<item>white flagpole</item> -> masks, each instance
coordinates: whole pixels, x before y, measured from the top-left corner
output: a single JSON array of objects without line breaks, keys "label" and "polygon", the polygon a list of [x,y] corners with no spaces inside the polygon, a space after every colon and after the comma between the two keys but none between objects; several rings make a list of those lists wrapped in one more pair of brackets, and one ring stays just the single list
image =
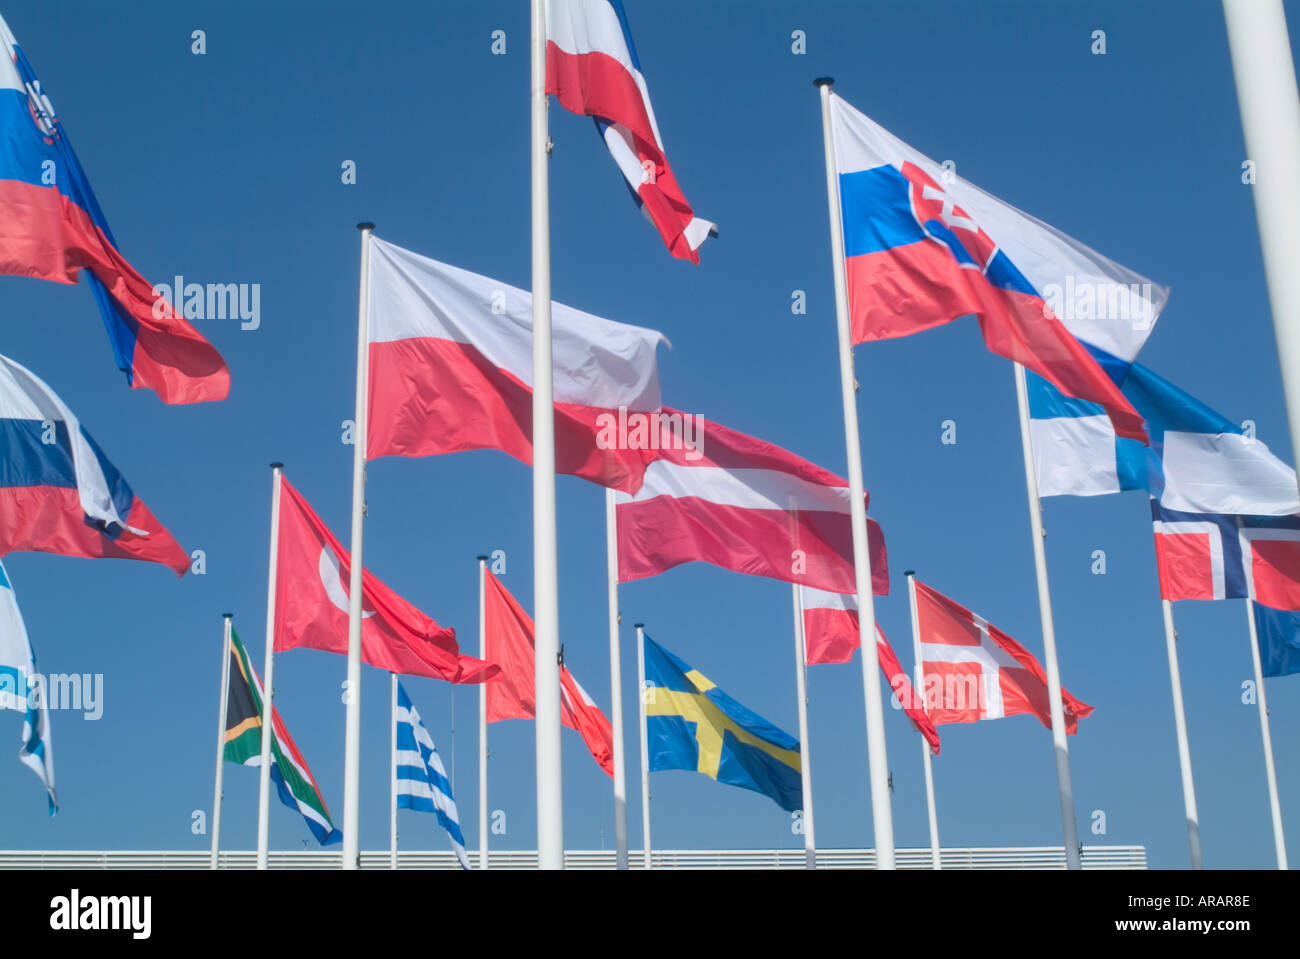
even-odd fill
[{"label": "white flagpole", "polygon": [[1061,686],[1045,554],[1045,539],[1031,436],[1027,388],[1023,365],[1014,363],[1017,401],[1036,573],[1041,623],[1044,643],[1044,666],[1047,678],[1050,712],[1067,869],[1081,869],[1081,852],[1075,811]]},{"label": "white flagpole", "polygon": [[[920,736],[926,791],[932,865],[932,869],[941,869],[941,850],[938,832],[936,804],[934,790],[931,747],[924,737]],[[924,708],[924,693],[925,683],[915,585],[915,571],[907,570],[904,574],[907,579],[915,665],[914,696],[922,697],[922,708]]]},{"label": "white flagpole", "polygon": [[361,639],[363,592],[363,526],[365,510],[365,464],[368,418],[368,344],[370,239],[374,229],[374,223],[358,223],[361,234],[361,252],[355,404],[352,513],[350,550],[349,623],[346,684],[345,756],[342,869],[359,869],[359,814],[361,671]]},{"label": "white flagpole", "polygon": [[1246,607],[1258,705],[1273,828],[1278,869],[1287,870],[1288,866],[1275,768],[1265,691],[1265,680],[1262,672],[1261,655],[1254,612],[1254,601],[1247,598]]},{"label": "white flagpole", "polygon": [[644,624],[635,624],[637,649],[638,681],[638,701],[640,737],[641,794],[643,843],[643,868],[651,869],[651,840],[648,742],[647,729],[645,663],[644,651],[645,647]]},{"label": "white flagpole", "polygon": [[606,488],[607,574],[611,692],[611,712],[614,774],[613,778],[616,851],[616,867],[621,870],[628,869],[628,851],[629,847],[627,821],[626,776],[622,698],[621,655],[619,630],[617,529],[615,495],[612,489]]},{"label": "white flagpole", "polygon": [[[488,762],[489,754],[487,732],[487,683],[480,683],[478,718],[479,768],[478,820],[479,824],[479,869],[488,869],[489,810],[488,805]],[[479,658],[487,660],[485,585],[487,555],[477,556],[479,587]]]},{"label": "white flagpole", "polygon": [[895,869],[895,849],[878,656],[875,634],[874,603],[854,373],[842,226],[830,102],[831,78],[820,78],[814,81],[820,89],[839,349],[854,554],[865,701],[870,786],[877,869]]},{"label": "white flagpole", "polygon": [[799,584],[792,584],[795,652],[796,660],[796,686],[800,743],[802,801],[802,824],[804,833],[806,869],[816,869],[816,848],[815,844],[808,723],[808,702],[806,682],[806,641],[803,618],[803,610]]},{"label": "white flagpole", "polygon": [[223,616],[223,625],[222,662],[220,674],[220,692],[214,797],[211,824],[212,836],[210,869],[219,868],[219,851],[224,765],[225,730],[227,719],[230,653],[231,649],[232,619],[233,614],[226,612]]},{"label": "white flagpole", "polygon": [[398,751],[397,742],[398,700],[397,690],[398,678],[396,673],[390,673],[391,699],[390,721],[391,729],[390,794],[390,869],[396,870],[398,866],[397,792],[397,755]]},{"label": "white flagpole", "polygon": [[1246,147],[1246,159],[1254,165],[1253,193],[1293,451],[1300,450],[1300,272],[1295,267],[1300,258],[1300,182],[1295,173],[1300,164],[1300,99],[1282,0],[1224,0],[1223,6]]},{"label": "white flagpole", "polygon": [[533,461],[535,650],[535,725],[537,760],[538,864],[541,869],[562,869],[564,865],[562,777],[560,650],[558,634],[558,598],[554,428],[548,174],[549,137],[547,120],[545,0],[531,0],[532,327],[533,341]]},{"label": "white flagpole", "polygon": [[268,869],[269,847],[269,804],[273,722],[273,697],[274,637],[279,523],[282,463],[271,463],[273,484],[267,597],[265,655],[261,723],[261,744],[256,869],[263,870]]}]

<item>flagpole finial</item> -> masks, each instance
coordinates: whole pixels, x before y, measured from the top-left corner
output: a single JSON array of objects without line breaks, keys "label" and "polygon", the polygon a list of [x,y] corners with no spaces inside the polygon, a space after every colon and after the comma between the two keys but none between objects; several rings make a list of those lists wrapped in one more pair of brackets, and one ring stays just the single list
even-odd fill
[{"label": "flagpole finial", "polygon": [[361,231],[373,231],[376,225],[372,222],[365,221],[367,222],[361,222],[357,224],[357,229]]},{"label": "flagpole finial", "polygon": [[904,571],[904,576],[909,578],[915,576],[915,571],[910,569]]},{"label": "flagpole finial", "polygon": [[833,85],[834,81],[833,77],[819,77],[814,79],[814,85],[817,87],[829,87]]},{"label": "flagpole finial", "polygon": [[643,629],[645,624],[643,623],[635,623],[633,628],[639,629]]},{"label": "flagpole finial", "polygon": [[282,462],[276,461],[269,464],[271,469],[276,470],[281,470],[284,468],[284,464]]},{"label": "flagpole finial", "polygon": [[475,558],[481,562],[486,562],[490,557],[486,555],[479,555]]},{"label": "flagpole finial", "polygon": [[221,615],[225,619],[232,619],[234,613],[226,612]]}]

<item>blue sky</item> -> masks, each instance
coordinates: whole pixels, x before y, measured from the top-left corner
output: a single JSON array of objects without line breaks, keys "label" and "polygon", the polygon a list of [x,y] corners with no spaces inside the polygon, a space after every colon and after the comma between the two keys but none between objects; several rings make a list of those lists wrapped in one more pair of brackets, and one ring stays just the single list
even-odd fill
[{"label": "blue sky", "polygon": [[[353,407],[359,219],[391,242],[522,287],[529,285],[528,3],[127,3],[105,18],[98,3],[8,1],[2,11],[54,102],[125,254],[150,280],[261,284],[261,328],[200,321],[233,370],[229,401],[169,408],[119,375],[89,290],[0,276],[4,353],[45,377],[183,546],[206,551],[206,574],[178,580],[162,567],[24,553],[5,559],[44,671],[104,674],[103,718],[52,714],[61,813],[48,820],[40,783],[17,762],[20,716],[0,717],[15,755],[0,765],[0,848],[207,848],[191,814],[211,807],[222,611],[231,611],[256,663],[262,662],[271,459],[346,540],[352,452],[339,438]],[[664,330],[674,348],[660,353],[665,402],[777,443],[843,475],[845,466],[816,75],[834,75],[838,93],[901,137],[974,182],[1173,290],[1141,359],[1236,422],[1250,417],[1277,454],[1292,462],[1230,64],[1219,3],[930,3],[756,3],[625,2],[672,166],[697,213],[721,225],[696,267],[671,259],[631,203],[589,120],[551,109],[553,282],[556,299],[602,316]],[[910,668],[905,568],[1042,653],[1011,364],[985,351],[973,318],[929,333],[856,349],[865,474],[889,547],[894,592],[877,605],[879,619]],[[1049,567],[1064,685],[1097,709],[1070,741],[1078,817],[1085,842],[1145,844],[1152,866],[1183,867],[1188,853],[1146,498],[1128,495],[1045,502]],[[532,609],[530,472],[499,452],[371,463],[366,558],[370,570],[476,648],[476,554],[504,549],[507,587]],[[1242,602],[1178,604],[1181,661],[1207,866],[1271,866],[1273,853],[1257,709],[1240,701],[1251,667]],[[622,588],[624,662],[634,663],[632,622],[779,726],[796,730],[789,586],[695,564]],[[1055,845],[1061,840],[1050,732],[1026,716],[946,728],[934,775],[944,846]],[[812,773],[819,845],[848,848],[872,843],[860,670],[857,664],[810,669]],[[564,476],[558,482],[561,632],[570,669],[604,708],[609,706],[602,489]],[[797,847],[788,815],[766,798],[681,771],[652,777],[654,845],[665,848]],[[341,821],[344,659],[298,650],[276,661],[277,704]],[[412,678],[406,685],[452,773],[470,848],[476,846],[476,691]],[[535,847],[533,728],[518,720],[491,727],[490,806],[507,814],[496,848]],[[366,667],[363,682],[362,849],[387,846],[388,677]],[[565,733],[565,824],[569,848],[613,847],[611,787],[574,734]],[[919,745],[901,712],[886,712],[897,844],[928,844]],[[1300,678],[1268,683],[1284,820],[1300,813]],[[222,846],[255,845],[256,773],[228,767]],[[431,816],[402,813],[404,847],[447,848]],[[298,849],[310,834],[296,813],[274,806],[272,846]],[[630,832],[640,835],[636,779],[630,781]],[[636,770],[635,712],[627,714],[629,768]],[[807,292],[808,314],[791,315],[793,290]],[[1090,54],[1093,30],[1106,30],[1107,54]],[[807,54],[791,53],[791,31],[806,31]],[[943,420],[956,421],[957,444],[940,443]],[[191,54],[193,30],[206,31],[206,54]],[[1090,572],[1095,549],[1107,553],[1106,575]],[[506,31],[506,55],[490,53],[496,29]],[[340,183],[346,160],[356,161],[357,184]]]}]

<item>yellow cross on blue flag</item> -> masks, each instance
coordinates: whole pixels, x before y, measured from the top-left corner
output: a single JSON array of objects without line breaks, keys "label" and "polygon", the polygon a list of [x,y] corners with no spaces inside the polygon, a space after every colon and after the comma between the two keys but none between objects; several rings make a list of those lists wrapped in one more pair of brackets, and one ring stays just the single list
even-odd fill
[{"label": "yellow cross on blue flag", "polygon": [[800,750],[796,739],[737,702],[699,672],[649,638],[644,636],[645,704],[650,771],[681,769],[698,771],[722,783],[741,787],[767,795],[785,810],[794,811],[802,807]]}]

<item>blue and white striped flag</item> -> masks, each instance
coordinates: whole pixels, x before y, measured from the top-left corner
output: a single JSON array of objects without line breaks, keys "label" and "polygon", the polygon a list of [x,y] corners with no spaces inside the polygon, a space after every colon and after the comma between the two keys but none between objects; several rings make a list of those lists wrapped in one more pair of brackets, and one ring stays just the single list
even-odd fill
[{"label": "blue and white striped flag", "polygon": [[396,767],[397,807],[435,813],[439,822],[449,833],[453,848],[463,869],[470,869],[456,806],[445,770],[432,740],[400,681],[397,686],[397,704],[394,720],[396,727],[396,753],[392,760]]},{"label": "blue and white striped flag", "polygon": [[25,713],[20,750],[20,760],[34,770],[41,779],[47,790],[50,815],[54,814],[58,807],[55,787],[46,692],[35,670],[35,658],[15,594],[2,563],[0,563],[0,708],[20,710]]}]

